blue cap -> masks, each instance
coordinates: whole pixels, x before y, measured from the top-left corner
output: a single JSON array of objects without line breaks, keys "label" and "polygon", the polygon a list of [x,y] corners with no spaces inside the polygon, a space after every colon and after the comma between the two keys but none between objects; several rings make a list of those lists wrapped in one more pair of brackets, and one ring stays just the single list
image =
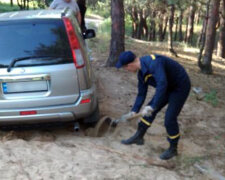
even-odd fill
[{"label": "blue cap", "polygon": [[121,68],[121,67],[130,63],[134,61],[136,57],[136,55],[131,51],[125,51],[121,53],[118,60],[116,64],[116,68]]}]

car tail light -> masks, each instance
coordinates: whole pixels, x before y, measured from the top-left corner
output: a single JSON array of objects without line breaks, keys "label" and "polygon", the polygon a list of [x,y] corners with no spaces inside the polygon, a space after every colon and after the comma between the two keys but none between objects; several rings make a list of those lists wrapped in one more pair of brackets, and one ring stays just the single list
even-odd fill
[{"label": "car tail light", "polygon": [[20,115],[32,115],[37,114],[37,111],[22,111],[21,110]]},{"label": "car tail light", "polygon": [[76,35],[72,24],[70,20],[71,19],[69,19],[65,17],[63,17],[63,19],[66,29],[67,34],[72,52],[74,63],[76,67],[76,68],[80,68],[84,67],[84,61],[81,50],[80,44],[78,39]]},{"label": "car tail light", "polygon": [[81,104],[90,103],[91,101],[91,99],[89,98],[87,99],[82,99],[80,103]]}]

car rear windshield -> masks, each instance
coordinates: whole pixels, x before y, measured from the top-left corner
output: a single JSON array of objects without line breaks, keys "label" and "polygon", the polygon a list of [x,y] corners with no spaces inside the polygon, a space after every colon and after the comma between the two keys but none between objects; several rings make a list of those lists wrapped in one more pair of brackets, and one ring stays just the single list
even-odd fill
[{"label": "car rear windshield", "polygon": [[0,22],[0,68],[8,67],[11,62],[15,59],[27,57],[40,57],[44,56],[53,58],[40,58],[32,59],[21,61],[16,63],[15,66],[32,66],[39,65],[60,64],[69,63],[73,62],[72,58],[72,54],[66,32],[63,21],[61,20],[31,20],[27,21],[16,21]]}]

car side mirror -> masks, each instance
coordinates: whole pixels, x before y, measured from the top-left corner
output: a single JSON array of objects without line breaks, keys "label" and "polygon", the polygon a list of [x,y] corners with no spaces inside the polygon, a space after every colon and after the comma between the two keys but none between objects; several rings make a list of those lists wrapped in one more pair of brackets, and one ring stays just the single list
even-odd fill
[{"label": "car side mirror", "polygon": [[83,33],[83,38],[86,39],[94,38],[96,36],[95,31],[96,30],[90,29],[86,29]]}]

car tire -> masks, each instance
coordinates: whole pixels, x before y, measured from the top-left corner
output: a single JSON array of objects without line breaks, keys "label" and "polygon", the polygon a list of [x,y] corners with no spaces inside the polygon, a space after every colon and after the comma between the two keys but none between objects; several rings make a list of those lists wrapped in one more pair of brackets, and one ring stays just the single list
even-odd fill
[{"label": "car tire", "polygon": [[90,127],[94,127],[96,125],[100,118],[99,106],[97,104],[97,106],[94,112],[88,117],[84,119],[84,122],[85,126]]}]

